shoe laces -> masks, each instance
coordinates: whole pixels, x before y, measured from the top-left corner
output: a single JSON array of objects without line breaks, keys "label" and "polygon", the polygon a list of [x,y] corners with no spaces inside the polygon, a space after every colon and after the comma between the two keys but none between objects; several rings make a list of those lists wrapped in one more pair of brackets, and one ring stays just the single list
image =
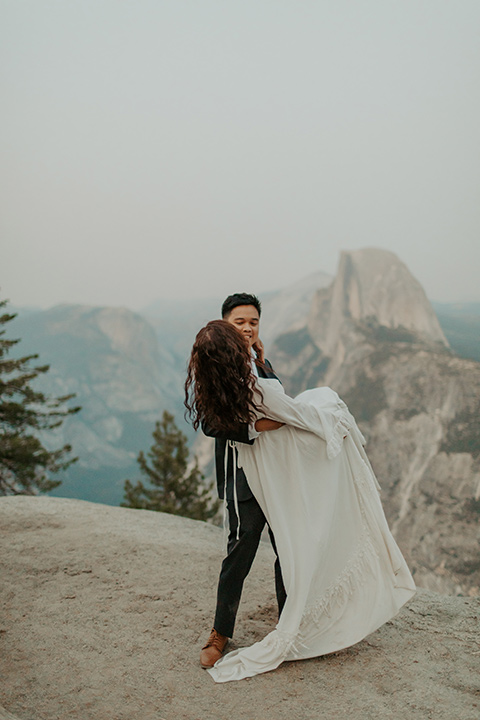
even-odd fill
[{"label": "shoe laces", "polygon": [[224,638],[216,630],[212,630],[212,631],[208,639],[206,644],[203,649],[205,649],[212,646],[216,648],[217,650],[222,651],[224,646]]}]

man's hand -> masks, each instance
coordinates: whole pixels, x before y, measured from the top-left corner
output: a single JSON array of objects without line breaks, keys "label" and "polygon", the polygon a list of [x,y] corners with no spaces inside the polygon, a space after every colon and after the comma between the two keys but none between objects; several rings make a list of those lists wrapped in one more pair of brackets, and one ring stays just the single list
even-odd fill
[{"label": "man's hand", "polygon": [[269,431],[278,429],[284,426],[285,423],[275,421],[271,419],[265,418],[260,418],[255,423],[255,429],[259,432]]},{"label": "man's hand", "polygon": [[252,347],[255,352],[256,352],[258,360],[259,360],[263,365],[265,361],[264,350],[264,346],[261,340],[258,338],[256,342],[254,343]]}]

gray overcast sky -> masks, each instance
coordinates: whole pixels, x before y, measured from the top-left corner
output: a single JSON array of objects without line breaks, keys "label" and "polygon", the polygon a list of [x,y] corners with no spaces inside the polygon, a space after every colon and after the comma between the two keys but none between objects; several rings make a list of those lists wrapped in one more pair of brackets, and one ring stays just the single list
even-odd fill
[{"label": "gray overcast sky", "polygon": [[1,92],[1,295],[14,303],[47,306],[61,301],[140,307],[159,297],[205,297],[241,290],[259,292],[284,286],[316,270],[335,273],[339,250],[373,246],[394,250],[422,283],[431,299],[446,301],[480,300],[480,0],[0,0]]}]

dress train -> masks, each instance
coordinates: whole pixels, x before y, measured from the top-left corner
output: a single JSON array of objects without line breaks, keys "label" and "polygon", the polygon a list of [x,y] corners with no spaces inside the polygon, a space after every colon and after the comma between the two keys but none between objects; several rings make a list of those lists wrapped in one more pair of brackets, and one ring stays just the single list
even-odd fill
[{"label": "dress train", "polygon": [[277,626],[262,641],[227,654],[208,671],[216,682],[237,680],[275,669],[285,660],[296,660],[327,654],[355,644],[394,616],[415,593],[415,585],[404,559],[388,527],[380,501],[377,482],[363,447],[364,440],[351,414],[335,392],[328,387],[305,391],[294,399],[286,396],[279,381],[259,378],[258,388],[262,396],[262,415],[286,423],[280,430],[262,433],[253,445],[238,445],[239,462],[244,468],[250,487],[266,516],[275,537],[287,595],[287,599]]}]

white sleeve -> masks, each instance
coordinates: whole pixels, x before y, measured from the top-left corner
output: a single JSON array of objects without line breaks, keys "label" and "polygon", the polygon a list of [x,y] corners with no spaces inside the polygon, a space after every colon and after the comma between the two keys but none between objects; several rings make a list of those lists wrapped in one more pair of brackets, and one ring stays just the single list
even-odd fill
[{"label": "white sleeve", "polygon": [[264,397],[263,402],[263,408],[266,417],[279,421],[291,426],[314,433],[326,441],[328,457],[333,458],[340,452],[343,439],[349,432],[355,422],[348,409],[335,392],[327,388],[304,392],[295,399],[271,389],[268,385],[262,384],[261,389]]},{"label": "white sleeve", "polygon": [[256,430],[255,426],[255,422],[249,424],[248,431],[249,440],[253,440],[260,436],[261,432]]}]

